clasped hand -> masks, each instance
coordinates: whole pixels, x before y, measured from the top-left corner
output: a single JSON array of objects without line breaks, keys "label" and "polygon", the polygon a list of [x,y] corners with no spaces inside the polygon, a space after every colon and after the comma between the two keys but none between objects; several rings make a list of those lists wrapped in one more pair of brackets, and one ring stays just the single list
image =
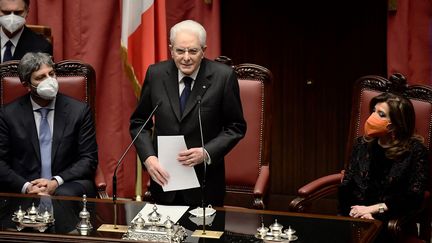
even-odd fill
[{"label": "clasped hand", "polygon": [[[144,163],[151,178],[157,183],[162,186],[166,185],[168,181],[169,175],[161,166],[156,156],[149,156]],[[202,148],[190,148],[192,149],[185,150],[180,152],[177,158],[178,161],[183,165],[192,167],[201,163],[204,161],[204,154]]]},{"label": "clasped hand", "polygon": [[55,191],[58,186],[58,184],[57,180],[53,179],[51,180],[43,178],[39,178],[30,182],[32,184],[27,187],[27,193],[31,194],[46,195],[53,195]]},{"label": "clasped hand", "polygon": [[372,215],[374,212],[372,207],[368,206],[354,205],[356,206],[351,206],[351,209],[349,214],[351,217],[358,218],[370,219],[374,219]]}]

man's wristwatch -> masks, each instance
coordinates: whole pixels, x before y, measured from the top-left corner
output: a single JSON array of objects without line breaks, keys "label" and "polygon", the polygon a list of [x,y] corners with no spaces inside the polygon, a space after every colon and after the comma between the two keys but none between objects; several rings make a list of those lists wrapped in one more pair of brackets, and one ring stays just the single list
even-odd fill
[{"label": "man's wristwatch", "polygon": [[381,214],[385,212],[384,204],[382,203],[380,203],[378,208],[378,212]]}]

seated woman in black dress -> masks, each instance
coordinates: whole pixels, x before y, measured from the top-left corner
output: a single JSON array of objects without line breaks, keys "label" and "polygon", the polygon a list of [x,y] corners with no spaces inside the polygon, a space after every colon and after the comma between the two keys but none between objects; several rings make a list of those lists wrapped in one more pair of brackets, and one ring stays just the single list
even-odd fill
[{"label": "seated woman in black dress", "polygon": [[371,114],[364,125],[365,135],[356,139],[351,156],[350,163],[346,171],[339,190],[340,214],[357,218],[378,219],[386,222],[395,216],[404,215],[420,207],[428,181],[428,150],[422,143],[423,139],[419,136],[414,134],[415,120],[415,113],[412,103],[407,98],[388,93],[383,93],[373,98],[370,103]]}]

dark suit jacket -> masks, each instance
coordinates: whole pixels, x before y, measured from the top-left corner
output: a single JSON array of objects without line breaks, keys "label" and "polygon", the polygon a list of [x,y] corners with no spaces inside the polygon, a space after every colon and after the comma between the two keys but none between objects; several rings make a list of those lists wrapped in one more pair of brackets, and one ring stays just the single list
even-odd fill
[{"label": "dark suit jacket", "polygon": [[[56,100],[54,118],[54,125],[52,151],[52,175],[61,177],[66,182],[77,180],[93,180],[97,165],[97,148],[94,125],[92,120],[92,116],[89,108],[86,104],[58,93]],[[39,142],[29,93],[2,108],[0,115],[0,191],[20,192],[25,183],[35,179],[40,178],[41,170],[41,166]]]},{"label": "dark suit jacket", "polygon": [[[153,125],[151,119],[146,127],[145,132],[136,140],[135,145],[142,161],[152,155],[157,156],[157,136],[164,135],[184,135],[187,147],[201,147],[201,143],[199,127],[197,97],[202,96],[201,111],[205,148],[208,152],[212,161],[211,165],[207,166],[207,176],[206,181],[207,201],[214,205],[222,205],[225,192],[225,180],[224,157],[238,142],[245,135],[246,129],[239,92],[239,86],[237,78],[233,69],[226,65],[205,59],[203,59],[191,93],[186,104],[183,116],[180,115],[178,71],[173,60],[163,62],[150,66],[146,74],[139,104],[131,118],[131,133],[134,137],[142,125],[158,102],[162,102],[155,114],[154,139],[152,139],[151,129]],[[173,200],[176,192],[163,192],[162,188],[156,183],[152,181],[150,187],[151,192],[156,201],[168,202]],[[201,205],[201,194],[199,188],[179,191],[189,205]],[[194,167],[200,181],[202,181],[203,163]]]},{"label": "dark suit jacket", "polygon": [[53,55],[53,48],[51,44],[46,40],[44,36],[41,35],[34,32],[25,26],[22,34],[18,42],[13,55],[13,60],[20,60],[26,53],[31,52],[42,52],[47,53],[51,55]]}]

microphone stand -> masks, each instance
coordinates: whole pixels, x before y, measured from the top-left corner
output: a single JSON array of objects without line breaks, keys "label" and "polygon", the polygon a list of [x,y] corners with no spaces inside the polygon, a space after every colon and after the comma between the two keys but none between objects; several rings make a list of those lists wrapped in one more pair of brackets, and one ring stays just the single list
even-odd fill
[{"label": "microphone stand", "polygon": [[[114,224],[112,225],[113,231],[111,232],[120,232],[118,231],[124,232],[119,228],[117,224],[117,171],[120,165],[130,149],[138,137],[149,121],[152,117],[154,113],[157,109],[161,103],[161,101],[156,104],[156,105],[144,123],[140,128],[135,136],[124,152],[120,158],[117,163],[114,171],[112,180],[113,184],[113,193],[114,215]],[[98,230],[103,231],[110,231],[106,229],[102,229],[103,227],[108,228],[111,226],[102,225]],[[126,227],[126,231],[125,232],[127,232],[127,226],[123,226],[121,227]]]},{"label": "microphone stand", "polygon": [[204,166],[203,167],[203,176],[201,189],[202,197],[203,218],[203,230],[202,234],[206,236],[206,228],[205,230],[206,224],[205,220],[206,216],[205,211],[206,207],[205,203],[206,199],[205,191],[206,183],[207,163],[206,159],[206,155],[204,145],[203,131],[202,127],[201,110],[201,98],[199,95],[198,100],[198,112],[199,124],[201,143],[202,147],[203,161]]},{"label": "microphone stand", "polygon": [[198,230],[197,230],[191,235],[194,237],[211,238],[215,239],[219,239],[223,233],[224,232],[218,231],[206,231],[206,204],[205,206],[206,200],[206,183],[207,167],[206,154],[204,146],[204,142],[202,125],[201,112],[201,96],[197,96],[198,110],[198,115],[200,134],[202,148],[203,158],[204,167],[203,168],[203,176],[201,188],[202,198],[203,220],[203,227],[202,231]]}]

